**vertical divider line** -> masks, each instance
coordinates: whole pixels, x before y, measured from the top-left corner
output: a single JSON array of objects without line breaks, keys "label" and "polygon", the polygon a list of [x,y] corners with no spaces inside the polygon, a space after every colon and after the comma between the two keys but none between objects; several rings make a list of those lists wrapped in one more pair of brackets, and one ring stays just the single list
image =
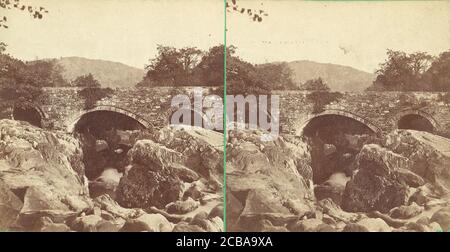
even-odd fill
[{"label": "vertical divider line", "polygon": [[227,63],[227,23],[226,4],[227,0],[224,0],[224,72],[223,76],[224,80],[223,93],[224,91],[223,98],[223,120],[224,144],[223,149],[224,147],[223,156],[223,221],[224,229],[223,227],[224,232],[227,232],[227,215],[226,217],[227,209],[227,182],[226,171],[227,141],[227,106],[226,91],[227,73],[226,69]]}]

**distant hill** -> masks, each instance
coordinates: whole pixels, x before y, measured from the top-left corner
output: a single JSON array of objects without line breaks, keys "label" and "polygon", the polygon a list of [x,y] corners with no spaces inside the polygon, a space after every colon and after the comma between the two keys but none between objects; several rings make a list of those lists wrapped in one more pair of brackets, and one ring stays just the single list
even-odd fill
[{"label": "distant hill", "polygon": [[90,59],[79,57],[63,57],[55,60],[59,65],[63,67],[63,77],[69,82],[81,75],[92,73],[94,76],[100,83],[102,87],[131,87],[140,82],[145,74],[144,70],[126,65],[121,63],[103,60]]},{"label": "distant hill", "polygon": [[288,65],[292,70],[294,74],[293,78],[295,83],[303,83],[310,79],[321,77],[325,81],[332,91],[361,91],[370,86],[375,78],[374,74],[366,72],[347,66],[324,63],[319,63],[311,61],[302,60],[300,61],[287,62]]}]

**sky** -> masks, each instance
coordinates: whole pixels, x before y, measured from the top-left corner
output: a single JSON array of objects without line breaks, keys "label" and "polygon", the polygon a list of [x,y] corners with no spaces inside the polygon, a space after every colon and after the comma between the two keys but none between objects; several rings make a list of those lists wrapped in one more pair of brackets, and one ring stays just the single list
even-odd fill
[{"label": "sky", "polygon": [[49,12],[40,20],[35,20],[26,13],[14,9],[4,13],[8,18],[9,29],[0,29],[0,40],[8,44],[7,52],[15,57],[25,60],[74,56],[115,61],[142,68],[147,64],[149,59],[155,56],[157,44],[179,47],[194,46],[206,50],[213,46],[223,43],[224,13],[222,0],[160,0],[156,1],[132,0],[27,0],[20,0],[26,3],[30,3],[34,6],[44,6]]},{"label": "sky", "polygon": [[[237,55],[246,60],[256,64],[277,61],[309,60],[319,62],[346,65],[373,73],[379,63],[385,61],[387,48],[409,52],[424,51],[434,55],[450,49],[450,1],[390,2],[367,2],[361,1],[333,2],[266,0],[236,0],[239,6],[264,10],[270,15],[261,22],[253,22],[248,16],[233,12],[227,14],[227,44],[238,46]],[[8,44],[7,52],[16,57],[25,60],[74,56],[115,61],[142,68],[156,55],[156,45],[160,44],[178,47],[195,46],[204,50],[224,42],[224,12],[222,0],[28,0],[22,1],[45,7],[50,11],[42,20],[35,20],[25,13],[15,10],[5,11],[10,29],[0,29],[0,40]]]},{"label": "sky", "polygon": [[248,16],[234,12],[227,15],[227,42],[238,47],[237,55],[253,63],[261,63],[279,61],[309,60],[318,62],[340,64],[371,72],[375,70],[379,64],[385,60],[387,49],[399,50],[411,53],[418,51],[423,51],[435,55],[450,49],[450,1],[416,1],[412,2],[402,1],[398,2],[386,1],[369,2],[365,1],[328,2],[296,1],[265,1],[252,0],[248,1],[238,1],[238,5],[246,8],[261,9],[267,12],[270,16],[264,18],[262,22],[251,22]]}]

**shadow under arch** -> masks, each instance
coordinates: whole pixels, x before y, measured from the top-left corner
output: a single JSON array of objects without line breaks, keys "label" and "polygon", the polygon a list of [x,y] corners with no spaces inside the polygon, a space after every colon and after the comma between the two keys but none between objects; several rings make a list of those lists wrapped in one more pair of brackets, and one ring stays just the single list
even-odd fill
[{"label": "shadow under arch", "polygon": [[79,121],[84,117],[89,114],[96,112],[110,112],[122,115],[130,118],[134,120],[147,129],[152,127],[152,124],[148,122],[148,121],[137,115],[136,114],[124,109],[118,107],[110,106],[96,106],[95,108],[85,111],[84,111],[74,119],[70,121],[72,122],[67,126],[67,132],[73,133],[74,132]]},{"label": "shadow under arch", "polygon": [[[308,119],[301,130],[301,133],[308,143],[311,156],[312,178],[314,184],[322,184],[338,174],[343,174],[348,177],[351,176],[351,166],[361,147],[364,141],[381,132],[381,130],[368,120],[347,111],[337,110],[327,110]],[[320,190],[321,186],[314,189],[318,198],[322,194],[315,189]]]},{"label": "shadow under arch", "polygon": [[326,110],[321,113],[315,115],[306,120],[300,127],[299,132],[298,131],[296,135],[303,135],[305,129],[308,125],[312,121],[320,117],[327,116],[338,116],[348,118],[358,122],[364,125],[373,132],[377,134],[381,133],[383,131],[373,123],[370,121],[353,113],[347,111],[341,110],[329,109],[331,110]]},{"label": "shadow under arch", "polygon": [[398,113],[395,118],[396,128],[401,129],[409,129],[428,132],[433,133],[438,130],[439,126],[435,119],[429,114],[423,111],[415,109],[407,109]]},{"label": "shadow under arch", "polygon": [[15,104],[13,107],[12,116],[13,120],[25,121],[30,123],[31,125],[42,128],[43,124],[43,119],[44,121],[47,117],[43,111],[40,107],[34,104],[20,104],[22,105]]}]

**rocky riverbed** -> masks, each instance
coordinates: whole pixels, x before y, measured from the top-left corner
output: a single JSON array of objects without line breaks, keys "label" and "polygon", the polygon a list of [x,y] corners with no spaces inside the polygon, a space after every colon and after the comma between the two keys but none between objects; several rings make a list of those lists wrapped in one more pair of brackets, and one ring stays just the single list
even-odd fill
[{"label": "rocky riverbed", "polygon": [[[223,134],[189,126],[169,126],[159,130],[119,131],[115,133],[116,145],[106,138],[90,141],[62,132],[45,130],[20,121],[0,120],[0,229],[19,231],[223,231]],[[384,136],[352,135],[341,135],[339,142],[321,142],[322,146],[304,136],[281,135],[273,141],[261,141],[261,131],[238,130],[229,132],[227,148],[227,214],[228,231],[438,231],[450,229],[450,139],[424,132],[409,130],[396,130]],[[102,158],[114,153],[121,155],[119,166],[106,162],[96,162],[104,165],[92,172],[94,162],[86,162],[86,144],[91,144],[89,159],[102,154]],[[319,165],[312,161],[311,152],[317,155],[318,151],[329,160],[339,160],[326,168],[324,161]],[[324,179],[316,180],[314,175],[318,171]]]},{"label": "rocky riverbed", "polygon": [[[67,133],[44,130],[24,122],[8,120],[0,120],[0,230],[29,231],[215,231],[223,231],[223,198],[222,194],[223,168],[223,134],[192,127],[177,128],[169,127],[155,131],[141,132],[129,142],[130,148],[126,156],[126,168],[122,170],[114,168],[102,169],[98,178],[87,178],[84,162],[83,141]],[[109,146],[103,142],[103,147],[97,150],[102,151]]]},{"label": "rocky riverbed", "polygon": [[[396,130],[383,137],[369,137],[365,135],[348,135],[345,146],[356,150],[351,154],[340,151],[331,143],[325,143],[320,147],[324,156],[336,154],[340,156],[333,160],[351,159],[347,166],[336,169],[324,182],[316,183],[312,180],[314,172],[323,172],[324,165],[316,166],[311,161],[311,149],[318,146],[310,146],[311,141],[304,137],[280,136],[276,141],[264,142],[260,140],[261,131],[242,131],[230,132],[227,150],[227,200],[228,229],[234,231],[377,231],[447,231],[450,227],[450,200],[449,195],[450,183],[450,139],[424,132],[409,130]],[[335,163],[330,163],[330,167],[336,167]]]}]

